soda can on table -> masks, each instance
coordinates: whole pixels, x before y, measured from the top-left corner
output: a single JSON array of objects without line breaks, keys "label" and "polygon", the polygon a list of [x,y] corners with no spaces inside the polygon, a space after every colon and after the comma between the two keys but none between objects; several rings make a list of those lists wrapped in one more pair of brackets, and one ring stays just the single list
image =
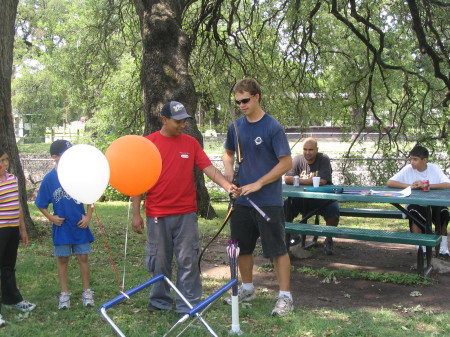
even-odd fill
[{"label": "soda can on table", "polygon": [[299,186],[299,176],[297,175],[295,176],[294,177],[294,181],[293,186]]},{"label": "soda can on table", "polygon": [[429,180],[423,180],[423,191],[427,191],[426,192],[430,191],[430,187]]}]

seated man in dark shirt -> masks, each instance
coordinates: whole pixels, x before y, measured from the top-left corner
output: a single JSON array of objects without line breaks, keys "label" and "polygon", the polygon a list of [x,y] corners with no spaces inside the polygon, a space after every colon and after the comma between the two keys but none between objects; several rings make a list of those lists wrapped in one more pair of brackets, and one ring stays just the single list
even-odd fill
[{"label": "seated man in dark shirt", "polygon": [[[303,155],[298,155],[294,157],[293,162],[292,169],[286,173],[284,180],[286,184],[294,184],[294,176],[298,175],[300,184],[303,185],[312,185],[312,177],[320,177],[320,185],[332,185],[332,170],[329,158],[327,155],[318,152],[317,140],[313,138],[307,138],[303,144]],[[297,198],[293,198],[292,202],[291,213],[294,218],[300,213],[303,215],[315,208],[319,208],[329,200]],[[339,206],[337,200],[329,205],[321,209],[318,213],[324,217],[327,226],[337,226],[339,222]],[[333,242],[331,237],[325,239],[324,248],[326,254],[331,255],[333,251]]]}]

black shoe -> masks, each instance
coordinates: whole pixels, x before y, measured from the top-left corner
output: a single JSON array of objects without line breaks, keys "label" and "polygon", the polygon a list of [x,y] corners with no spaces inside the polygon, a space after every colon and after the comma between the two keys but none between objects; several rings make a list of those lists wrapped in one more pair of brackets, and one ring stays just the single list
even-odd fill
[{"label": "black shoe", "polygon": [[331,238],[327,238],[324,243],[324,250],[326,255],[332,255],[333,253],[333,242]]},{"label": "black shoe", "polygon": [[153,306],[152,304],[148,304],[147,309],[149,313],[155,313],[159,311],[166,310],[158,307]]}]

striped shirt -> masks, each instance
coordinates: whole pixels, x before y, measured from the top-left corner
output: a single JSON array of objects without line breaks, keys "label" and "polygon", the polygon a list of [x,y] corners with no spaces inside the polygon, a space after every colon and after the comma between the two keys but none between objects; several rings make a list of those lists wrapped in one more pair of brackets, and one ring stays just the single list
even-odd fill
[{"label": "striped shirt", "polygon": [[19,227],[19,217],[20,213],[19,206],[19,202],[18,185],[16,177],[12,174],[6,173],[6,180],[0,182],[0,228],[9,227]]}]

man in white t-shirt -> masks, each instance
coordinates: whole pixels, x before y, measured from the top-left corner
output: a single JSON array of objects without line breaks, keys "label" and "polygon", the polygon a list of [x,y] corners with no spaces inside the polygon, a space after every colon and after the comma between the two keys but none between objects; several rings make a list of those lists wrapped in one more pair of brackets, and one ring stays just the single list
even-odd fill
[{"label": "man in white t-shirt", "polygon": [[[424,146],[416,146],[409,152],[409,157],[410,163],[403,168],[391,178],[387,181],[387,186],[397,188],[405,188],[409,186],[413,189],[423,189],[424,179],[429,181],[430,189],[450,189],[450,179],[444,173],[438,165],[432,163],[428,163],[429,152]],[[432,208],[432,220],[438,230],[438,234],[442,234],[442,242],[440,248],[440,255],[446,256],[450,256],[448,248],[447,233],[447,227],[449,220],[449,213],[448,208],[436,206]],[[425,221],[426,219],[426,207],[418,205],[408,205],[407,209]],[[422,233],[422,228],[413,222],[410,222],[410,230],[414,233]]]}]

